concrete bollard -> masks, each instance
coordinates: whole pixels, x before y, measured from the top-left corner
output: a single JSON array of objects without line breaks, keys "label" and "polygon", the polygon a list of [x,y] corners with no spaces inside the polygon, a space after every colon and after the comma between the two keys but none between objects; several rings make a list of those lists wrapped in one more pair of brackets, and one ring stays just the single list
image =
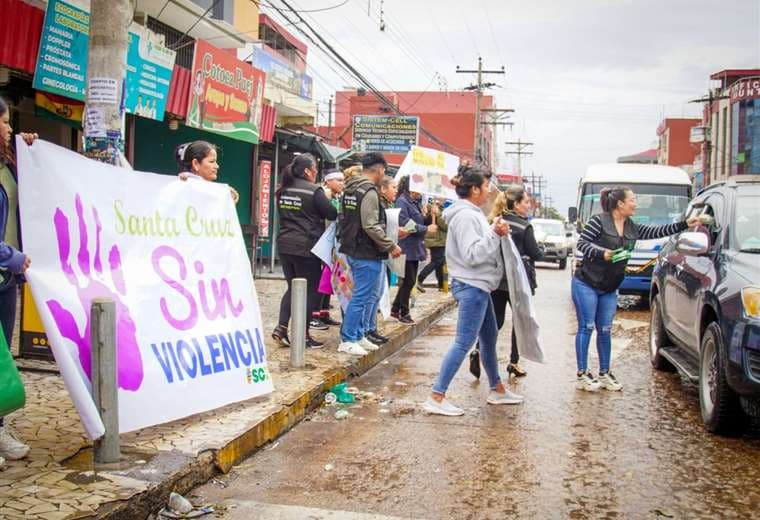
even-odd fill
[{"label": "concrete bollard", "polygon": [[307,280],[303,278],[294,278],[291,283],[291,333],[290,368],[303,368],[305,364],[305,358],[307,307]]},{"label": "concrete bollard", "polygon": [[92,393],[94,401],[105,427],[105,432],[104,436],[96,440],[94,457],[96,463],[114,463],[120,460],[120,446],[118,412],[117,358],[116,349],[116,314],[115,303],[108,299],[96,299],[92,301],[91,314],[91,349],[92,371]]}]

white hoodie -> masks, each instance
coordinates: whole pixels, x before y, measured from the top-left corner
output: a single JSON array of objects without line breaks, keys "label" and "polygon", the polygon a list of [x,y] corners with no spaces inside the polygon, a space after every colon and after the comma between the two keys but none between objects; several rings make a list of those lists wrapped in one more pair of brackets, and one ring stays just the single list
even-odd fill
[{"label": "white hoodie", "polygon": [[452,278],[490,293],[498,288],[504,273],[503,261],[500,248],[501,239],[493,230],[482,211],[478,207],[466,200],[459,200],[445,210],[443,215],[448,225],[448,233],[446,243],[446,259],[449,273]]}]

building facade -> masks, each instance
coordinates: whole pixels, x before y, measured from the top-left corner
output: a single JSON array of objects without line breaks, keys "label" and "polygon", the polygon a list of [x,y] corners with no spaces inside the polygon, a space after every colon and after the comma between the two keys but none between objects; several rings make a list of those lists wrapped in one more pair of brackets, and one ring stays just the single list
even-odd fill
[{"label": "building facade", "polygon": [[701,125],[701,118],[665,118],[657,128],[658,144],[657,164],[681,167],[691,173],[694,161],[699,151],[699,147],[691,143],[690,139],[692,128]]}]

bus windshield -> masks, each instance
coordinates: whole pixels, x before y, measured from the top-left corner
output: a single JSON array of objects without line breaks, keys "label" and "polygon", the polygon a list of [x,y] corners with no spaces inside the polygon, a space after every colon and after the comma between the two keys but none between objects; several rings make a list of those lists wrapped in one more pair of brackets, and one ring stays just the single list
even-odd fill
[{"label": "bus windshield", "polygon": [[[648,225],[659,225],[672,223],[678,221],[682,216],[688,204],[690,195],[690,186],[682,185],[632,184],[631,187],[636,195],[637,201],[637,212],[632,218],[636,223]],[[584,185],[579,210],[580,222],[586,222],[591,216],[602,212],[600,201],[600,192],[607,184],[596,183]]]}]

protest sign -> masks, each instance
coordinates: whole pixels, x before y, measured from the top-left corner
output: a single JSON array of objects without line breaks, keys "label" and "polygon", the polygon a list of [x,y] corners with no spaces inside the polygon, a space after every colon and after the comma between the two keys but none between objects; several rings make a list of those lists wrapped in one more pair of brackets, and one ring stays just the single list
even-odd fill
[{"label": "protest sign", "polygon": [[30,147],[17,138],[21,219],[25,252],[35,261],[26,276],[65,384],[90,438],[101,436],[104,427],[91,398],[90,309],[93,298],[111,298],[117,306],[117,348],[120,432],[126,432],[176,419],[271,392],[273,388],[266,361],[260,310],[241,230],[227,185],[200,181],[181,182],[175,177],[130,171],[91,160],[39,139]]},{"label": "protest sign", "polygon": [[460,161],[458,157],[436,150],[417,146],[413,146],[406,156],[397,174],[398,179],[410,175],[410,190],[431,197],[457,200],[457,196],[451,181],[456,176]]}]

